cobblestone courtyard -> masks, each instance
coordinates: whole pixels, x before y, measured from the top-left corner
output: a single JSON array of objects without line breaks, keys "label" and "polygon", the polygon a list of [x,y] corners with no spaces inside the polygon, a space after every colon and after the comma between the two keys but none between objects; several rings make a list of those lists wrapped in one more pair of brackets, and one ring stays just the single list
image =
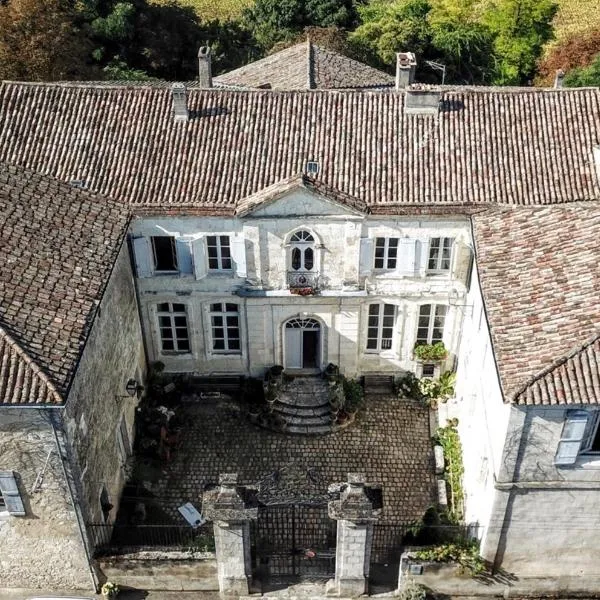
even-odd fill
[{"label": "cobblestone courtyard", "polygon": [[291,496],[310,498],[326,497],[328,485],[335,482],[345,482],[349,472],[365,473],[368,482],[382,485],[384,506],[380,524],[407,524],[421,518],[426,509],[434,502],[435,482],[432,447],[429,432],[429,409],[413,402],[392,397],[367,396],[365,409],[351,426],[338,433],[317,437],[289,435],[267,431],[249,422],[242,405],[235,400],[185,403],[176,412],[184,417],[185,424],[180,436],[180,442],[170,461],[162,463],[162,474],[151,488],[163,512],[179,524],[185,524],[176,508],[189,501],[200,509],[203,488],[208,484],[216,483],[221,472],[238,472],[240,484],[258,486],[273,502],[289,500]]}]

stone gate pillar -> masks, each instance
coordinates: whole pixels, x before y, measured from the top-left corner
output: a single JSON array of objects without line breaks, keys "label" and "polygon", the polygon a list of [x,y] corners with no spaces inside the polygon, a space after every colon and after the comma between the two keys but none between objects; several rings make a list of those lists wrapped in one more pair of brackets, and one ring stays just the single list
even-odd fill
[{"label": "stone gate pillar", "polygon": [[214,531],[219,589],[221,593],[232,595],[248,595],[249,587],[251,576],[250,538],[250,521],[257,518],[257,508],[246,506],[241,493],[242,489],[237,486],[237,473],[228,473],[219,475],[219,487],[204,493],[203,498],[203,515],[214,522]]},{"label": "stone gate pillar", "polygon": [[331,501],[328,506],[329,516],[337,521],[337,537],[335,579],[329,582],[327,588],[327,594],[337,596],[357,596],[367,593],[373,532],[373,526],[378,517],[379,510],[374,509],[373,504],[367,495],[364,474],[348,474],[348,482],[342,487],[339,500]]}]

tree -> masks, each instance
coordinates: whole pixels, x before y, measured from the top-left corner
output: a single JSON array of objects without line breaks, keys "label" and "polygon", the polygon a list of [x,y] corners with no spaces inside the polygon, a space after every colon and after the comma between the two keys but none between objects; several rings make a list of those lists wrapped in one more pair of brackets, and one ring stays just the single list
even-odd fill
[{"label": "tree", "polygon": [[538,72],[538,77],[536,81],[537,85],[552,85],[557,70],[564,70],[567,74],[574,69],[589,66],[592,62],[600,49],[600,29],[597,28],[582,34],[573,35],[557,44],[553,45],[551,49],[547,51],[545,56],[539,65]]},{"label": "tree", "polygon": [[557,9],[556,3],[552,0],[491,0],[490,6],[485,12],[483,20],[494,36],[495,72],[494,83],[500,85],[519,85],[527,82],[535,75],[536,65],[544,44],[553,36],[552,21]]},{"label": "tree", "polygon": [[592,87],[600,86],[600,53],[598,53],[589,66],[575,69],[566,74],[564,85],[568,87]]},{"label": "tree", "polygon": [[256,0],[255,4],[244,12],[243,22],[248,29],[252,31],[260,47],[267,52],[277,43],[295,38],[306,27],[314,26],[319,27],[335,27],[343,29],[349,29],[355,27],[358,22],[358,15],[356,5],[356,0]]},{"label": "tree", "polygon": [[5,4],[0,4],[0,79],[9,79],[43,81],[74,79],[81,79],[90,75],[90,69],[85,60],[91,46],[77,23],[77,16],[68,2],[61,0],[11,0]]}]

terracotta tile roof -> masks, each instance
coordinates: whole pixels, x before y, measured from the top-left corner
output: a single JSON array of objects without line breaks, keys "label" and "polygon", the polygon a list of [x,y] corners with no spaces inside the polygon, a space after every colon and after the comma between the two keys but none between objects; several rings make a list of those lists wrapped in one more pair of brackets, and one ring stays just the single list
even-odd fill
[{"label": "terracotta tile roof", "polygon": [[0,273],[0,403],[57,403],[60,395],[64,398],[85,342],[97,304],[100,300],[128,225],[128,209],[121,204],[109,201],[30,171],[0,163],[0,245],[2,252]]},{"label": "terracotta tile roof", "polygon": [[0,403],[21,405],[30,404],[62,404],[62,398],[48,377],[4,330],[0,327]]},{"label": "terracotta tile roof", "polygon": [[268,86],[272,89],[280,90],[327,89],[360,89],[389,88],[395,85],[395,78],[384,72],[310,42],[303,42],[232,71],[214,78],[215,85],[231,85],[249,88],[258,88]]},{"label": "terracotta tile roof", "polygon": [[539,208],[497,208],[484,211],[473,218],[478,267],[502,387],[506,401],[522,404],[600,404],[600,301],[600,204],[596,202],[582,202],[570,205]]},{"label": "terracotta tile roof", "polygon": [[404,93],[307,91],[301,92],[189,90],[187,100],[193,115],[189,122],[173,122],[170,90],[140,86],[127,88],[74,85],[3,83],[0,88],[0,160],[46,173],[64,181],[81,180],[90,190],[138,206],[203,208],[208,212],[234,208],[239,200],[304,171],[306,160],[317,160],[320,165],[319,181],[370,206],[392,209],[410,204],[448,204],[497,203],[523,205],[557,203],[600,197],[600,188],[593,164],[592,147],[600,141],[600,89],[522,92],[484,91],[444,91],[440,118],[403,114]]},{"label": "terracotta tile roof", "polygon": [[342,194],[330,188],[326,185],[306,175],[298,175],[291,178],[284,180],[266,188],[255,194],[246,198],[242,199],[237,203],[234,214],[238,216],[243,216],[257,209],[259,206],[268,204],[289,192],[296,189],[302,188],[316,193],[320,196],[328,199],[357,211],[364,213],[368,212],[367,206],[359,200]]}]

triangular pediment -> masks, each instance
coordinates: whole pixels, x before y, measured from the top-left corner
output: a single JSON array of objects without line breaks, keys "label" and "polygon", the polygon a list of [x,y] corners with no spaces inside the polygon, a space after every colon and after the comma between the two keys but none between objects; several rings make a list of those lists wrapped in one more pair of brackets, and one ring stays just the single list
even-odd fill
[{"label": "triangular pediment", "polygon": [[235,215],[245,217],[268,217],[329,216],[364,216],[368,211],[366,206],[363,202],[349,197],[305,176],[297,176],[277,183],[238,202]]}]

